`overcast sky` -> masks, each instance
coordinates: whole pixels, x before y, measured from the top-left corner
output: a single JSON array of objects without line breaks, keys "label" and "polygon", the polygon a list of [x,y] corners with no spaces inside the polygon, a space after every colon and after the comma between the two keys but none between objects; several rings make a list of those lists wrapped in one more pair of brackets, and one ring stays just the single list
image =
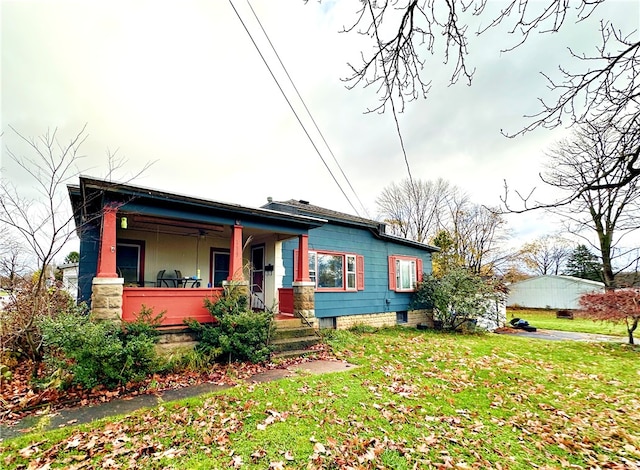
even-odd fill
[{"label": "overcast sky", "polygon": [[[9,125],[30,137],[55,127],[65,141],[86,123],[89,136],[82,148],[87,158],[81,162],[82,173],[98,177],[105,176],[107,151],[128,158],[128,167],[117,176],[124,181],[150,161],[157,162],[132,184],[256,207],[273,199],[304,199],[327,208],[354,213],[322,162],[261,59],[228,1],[100,1],[2,1],[2,177],[19,183],[23,178],[7,157],[7,146],[19,154],[23,149]],[[471,42],[469,62],[477,70],[473,85],[446,86],[449,70],[438,58],[428,66],[435,83],[427,100],[409,103],[400,121],[413,177],[423,179],[443,178],[464,190],[479,204],[498,205],[504,179],[522,191],[535,186],[545,150],[564,134],[564,130],[540,131],[514,139],[503,138],[499,130],[516,131],[529,122],[522,116],[538,111],[537,97],[549,97],[541,71],[554,74],[559,64],[567,62],[567,45],[590,54],[599,43],[598,18],[613,19],[623,30],[632,31],[640,22],[640,3],[636,0],[608,0],[592,19],[576,25],[573,20],[557,35],[537,35],[513,53],[499,53],[516,42],[502,27]],[[355,18],[356,1],[251,0],[252,5],[340,165],[370,216],[375,217],[375,200],[384,186],[408,177],[391,114],[364,114],[365,110],[376,105],[375,89],[347,90],[341,79],[349,75],[348,62],[357,62],[360,48],[371,47],[355,35],[338,33]],[[310,121],[267,44],[245,0],[233,1],[325,160],[362,216],[366,216]],[[543,214],[508,217],[511,226],[524,242],[553,229]],[[503,4],[490,1],[489,9]]]}]

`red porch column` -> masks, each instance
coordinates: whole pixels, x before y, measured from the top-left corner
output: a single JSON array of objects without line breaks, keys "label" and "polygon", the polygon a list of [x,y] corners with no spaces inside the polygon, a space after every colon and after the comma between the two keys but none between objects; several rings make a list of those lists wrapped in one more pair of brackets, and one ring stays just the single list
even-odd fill
[{"label": "red porch column", "polygon": [[227,280],[243,280],[242,240],[242,226],[237,224],[232,227],[232,233],[230,251],[230,256],[229,275]]},{"label": "red porch column", "polygon": [[300,234],[299,237],[298,261],[297,272],[297,278],[293,281],[298,282],[310,282],[311,280],[309,276],[309,267],[308,244],[308,234]]},{"label": "red porch column", "polygon": [[96,277],[103,278],[117,278],[119,277],[116,271],[116,222],[117,208],[114,204],[104,207],[102,218],[102,227],[100,241],[100,247],[98,260],[97,273]]}]

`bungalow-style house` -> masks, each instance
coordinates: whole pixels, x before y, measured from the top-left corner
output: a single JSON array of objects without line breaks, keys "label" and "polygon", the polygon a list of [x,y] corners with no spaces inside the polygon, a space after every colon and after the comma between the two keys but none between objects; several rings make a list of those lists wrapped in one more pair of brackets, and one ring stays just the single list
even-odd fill
[{"label": "bungalow-style house", "polygon": [[344,328],[360,323],[373,325],[416,324],[427,321],[425,311],[408,311],[415,283],[431,270],[431,254],[437,248],[386,234],[384,223],[327,210],[302,201],[270,202],[261,208],[252,208],[80,176],[79,185],[68,186],[80,242],[79,299],[88,303],[95,318],[131,321],[144,306],[158,313],[164,311],[163,326],[180,326],[187,317],[208,323],[212,319],[203,304],[205,297],[214,300],[222,294],[224,284],[236,284],[248,290],[253,310],[271,309],[283,315],[295,315],[316,328]]}]

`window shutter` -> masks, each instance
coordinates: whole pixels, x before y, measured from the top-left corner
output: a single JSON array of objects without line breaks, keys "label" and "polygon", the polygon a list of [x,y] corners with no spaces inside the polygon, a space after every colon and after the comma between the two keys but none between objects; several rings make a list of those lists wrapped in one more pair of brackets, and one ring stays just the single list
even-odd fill
[{"label": "window shutter", "polygon": [[421,258],[417,258],[416,261],[417,275],[416,280],[417,278],[417,282],[422,282],[424,273],[423,270],[423,261]]},{"label": "window shutter", "polygon": [[298,249],[294,249],[293,256],[293,282],[295,282],[298,277],[298,261],[299,251]]},{"label": "window shutter", "polygon": [[396,260],[394,256],[389,256],[388,258],[389,272],[389,289],[395,291],[396,289]]},{"label": "window shutter", "polygon": [[364,257],[361,255],[356,255],[356,290],[364,290]]}]

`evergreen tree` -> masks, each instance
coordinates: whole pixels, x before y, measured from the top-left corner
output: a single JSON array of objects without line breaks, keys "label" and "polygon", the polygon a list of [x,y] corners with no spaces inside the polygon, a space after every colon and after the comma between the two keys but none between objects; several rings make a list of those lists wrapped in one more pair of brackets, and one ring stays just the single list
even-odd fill
[{"label": "evergreen tree", "polygon": [[65,257],[64,262],[66,264],[75,263],[79,263],[80,256],[78,252],[76,251],[72,251]]},{"label": "evergreen tree", "polygon": [[603,277],[602,269],[602,265],[599,261],[596,255],[591,252],[586,245],[578,245],[571,253],[568,259],[565,274],[579,278],[597,281],[602,281]]}]

